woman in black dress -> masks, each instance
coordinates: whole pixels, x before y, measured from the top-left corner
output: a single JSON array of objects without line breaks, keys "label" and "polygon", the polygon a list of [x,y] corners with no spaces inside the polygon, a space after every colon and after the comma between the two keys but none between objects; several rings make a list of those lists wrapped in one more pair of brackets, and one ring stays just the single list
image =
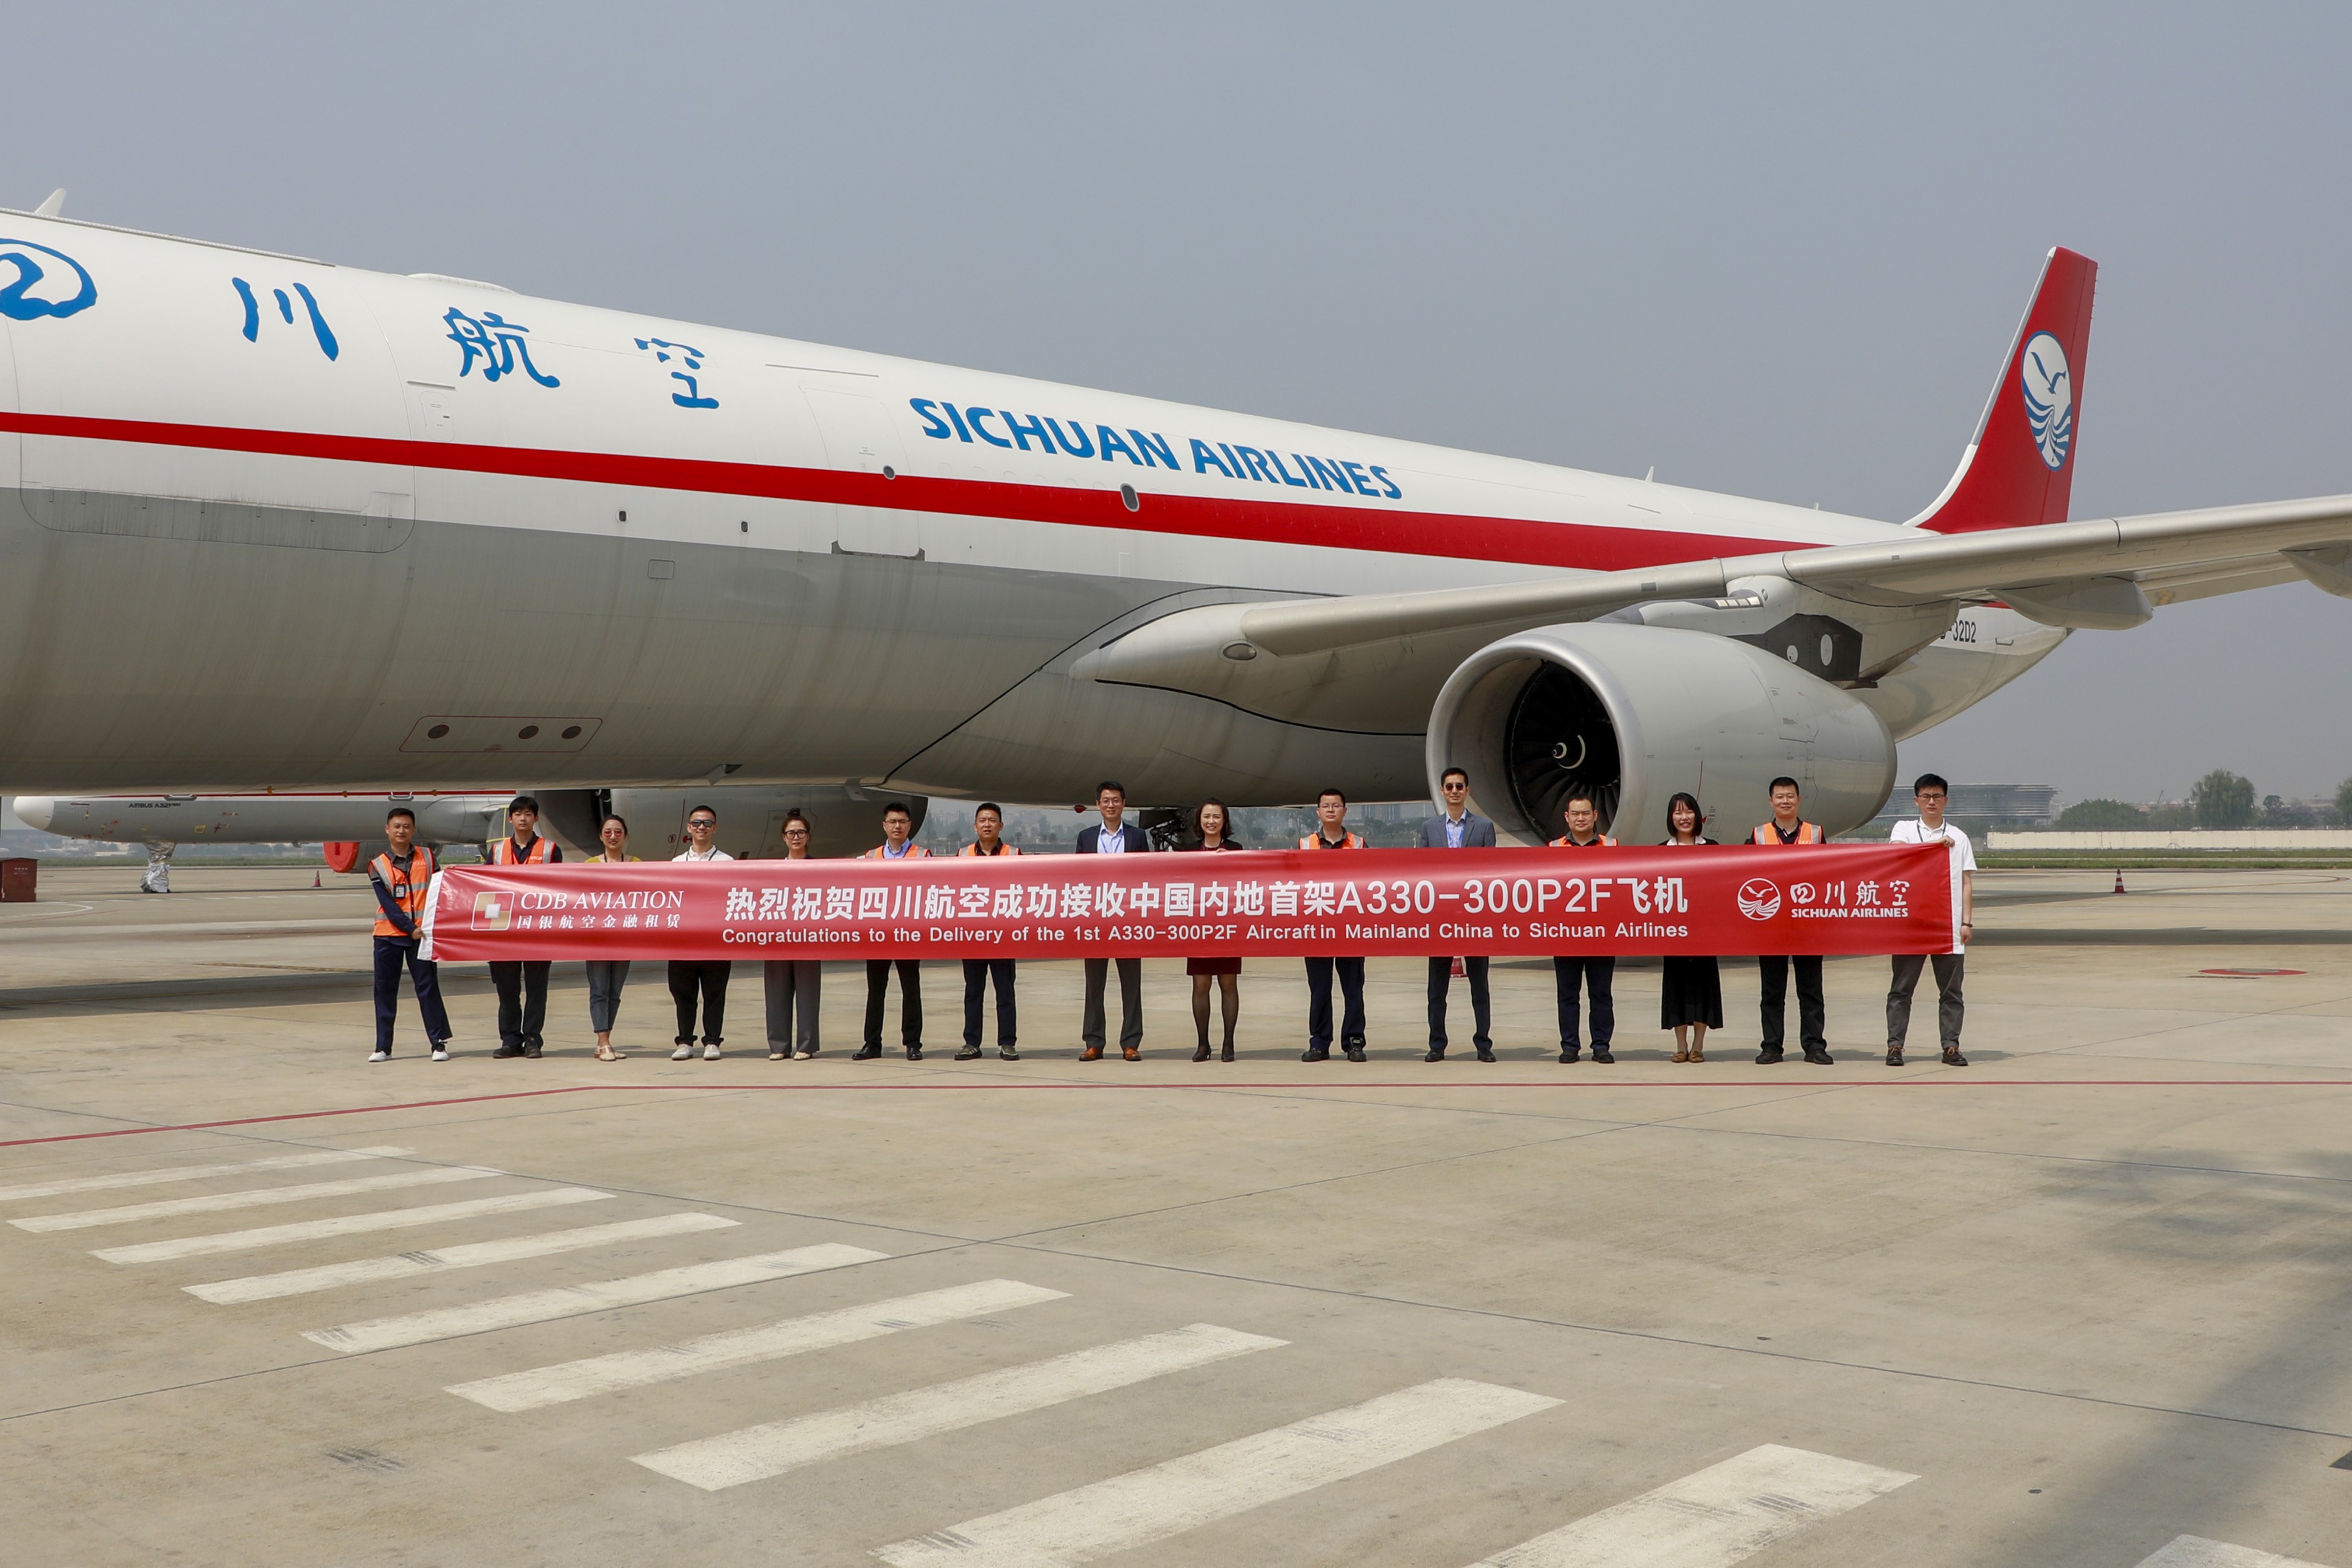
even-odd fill
[{"label": "woman in black dress", "polygon": [[[1198,1037],[1193,1062],[1209,1061],[1212,978],[1221,991],[1223,1034],[1222,1059],[1227,1063],[1235,1060],[1234,1038],[1238,1016],[1238,978],[1243,962],[1238,956],[1187,958],[1186,971],[1192,983],[1192,1010]],[[1244,847],[1230,837],[1230,810],[1221,802],[1212,799],[1203,802],[1195,814],[1193,840],[1181,848],[1196,852],[1222,852],[1240,850]]]},{"label": "woman in black dress", "polygon": [[[1723,1014],[1718,963],[1714,956],[1669,956],[1664,959],[1661,994],[1662,1027],[1673,1029],[1676,1047],[1672,1059],[1676,1062],[1703,1062],[1706,1031],[1723,1026]],[[1695,795],[1680,791],[1670,799],[1668,847],[1715,846],[1718,842],[1701,835],[1704,819]]]}]

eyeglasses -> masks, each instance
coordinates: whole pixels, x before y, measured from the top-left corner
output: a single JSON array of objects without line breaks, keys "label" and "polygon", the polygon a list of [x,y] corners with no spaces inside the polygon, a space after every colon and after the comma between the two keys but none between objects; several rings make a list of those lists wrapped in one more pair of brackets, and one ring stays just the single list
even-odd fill
[{"label": "eyeglasses", "polygon": [[716,823],[714,818],[691,818],[688,824],[688,829],[700,828],[715,828]]},{"label": "eyeglasses", "polygon": [[1456,781],[1444,783],[1441,787],[1444,793],[1456,793],[1465,791],[1467,787],[1466,783]]}]

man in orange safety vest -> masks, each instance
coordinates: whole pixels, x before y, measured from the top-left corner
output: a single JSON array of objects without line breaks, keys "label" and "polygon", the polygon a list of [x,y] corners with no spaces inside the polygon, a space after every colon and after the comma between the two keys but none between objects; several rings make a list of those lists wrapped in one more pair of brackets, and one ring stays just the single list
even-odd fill
[{"label": "man in orange safety vest", "polygon": [[438,985],[436,963],[420,958],[419,929],[430,897],[430,879],[438,867],[431,849],[414,844],[417,820],[410,808],[401,805],[391,809],[384,823],[388,850],[371,860],[367,874],[380,910],[373,926],[373,995],[376,1023],[375,1049],[369,1061],[376,1064],[391,1059],[400,973],[404,963],[408,970],[434,1061],[446,1061],[452,1032]]},{"label": "man in orange safety vest", "polygon": [[[1801,1043],[1804,1061],[1831,1066],[1834,1060],[1826,1048],[1822,958],[1818,955],[1760,955],[1760,1040],[1757,1064],[1773,1065],[1782,1061],[1789,968],[1794,964],[1799,1004]],[[1755,829],[1751,843],[1762,847],[1813,846],[1826,842],[1819,826],[1801,819],[1801,788],[1793,777],[1774,778],[1769,789],[1773,817]]]}]

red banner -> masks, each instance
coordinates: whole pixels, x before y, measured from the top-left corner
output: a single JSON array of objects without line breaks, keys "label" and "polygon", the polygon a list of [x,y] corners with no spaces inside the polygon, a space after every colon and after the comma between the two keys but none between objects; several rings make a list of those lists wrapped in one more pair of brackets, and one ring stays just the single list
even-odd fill
[{"label": "red banner", "polygon": [[426,954],[436,959],[1025,958],[1185,956],[1931,953],[1953,948],[1948,854],[1940,845],[1786,847],[1270,851],[1212,855],[1044,856],[446,868],[436,877],[425,921]]}]

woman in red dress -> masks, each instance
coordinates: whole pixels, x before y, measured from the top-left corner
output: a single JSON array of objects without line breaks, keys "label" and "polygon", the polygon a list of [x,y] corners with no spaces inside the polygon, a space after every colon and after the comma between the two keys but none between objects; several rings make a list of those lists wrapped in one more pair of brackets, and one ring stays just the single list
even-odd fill
[{"label": "woman in red dress", "polygon": [[[1186,971],[1192,982],[1192,1010],[1198,1037],[1193,1062],[1210,1060],[1211,982],[1221,989],[1223,1032],[1222,1060],[1232,1063],[1235,1058],[1234,1037],[1239,1011],[1238,979],[1243,962],[1238,956],[1187,958]],[[1192,842],[1181,847],[1184,850],[1198,852],[1236,851],[1245,847],[1232,838],[1230,811],[1222,802],[1210,798],[1196,810]]]}]

